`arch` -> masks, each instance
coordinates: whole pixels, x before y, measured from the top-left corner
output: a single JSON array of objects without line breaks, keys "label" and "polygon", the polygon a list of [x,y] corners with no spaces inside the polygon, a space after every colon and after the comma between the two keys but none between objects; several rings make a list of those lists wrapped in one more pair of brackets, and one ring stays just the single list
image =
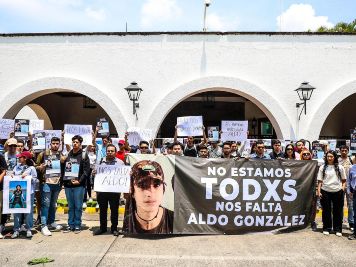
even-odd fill
[{"label": "arch", "polygon": [[318,140],[320,133],[325,122],[328,116],[339,103],[351,95],[356,93],[356,81],[352,81],[344,85],[338,89],[332,92],[318,108],[309,124],[307,136],[308,136],[309,140]]},{"label": "arch", "polygon": [[169,92],[164,99],[161,100],[152,113],[147,122],[146,127],[156,129],[156,134],[163,120],[176,105],[185,99],[195,94],[210,91],[225,91],[240,95],[254,103],[264,112],[271,122],[279,139],[290,139],[291,136],[294,136],[294,132],[287,116],[277,101],[265,91],[253,84],[246,81],[230,77],[214,76],[212,77],[206,77],[191,81],[180,86]]},{"label": "arch", "polygon": [[[22,107],[26,105],[33,100],[39,97],[49,94],[59,92],[75,92],[89,97],[102,107],[111,119],[116,127],[117,132],[124,132],[127,123],[118,107],[109,96],[97,88],[87,83],[77,79],[62,77],[48,77],[29,82],[13,90],[0,101],[1,109],[0,117],[13,119]],[[67,109],[71,107],[63,107]]]},{"label": "arch", "polygon": [[[51,121],[46,111],[40,105],[36,104],[28,104],[22,108],[17,115],[16,118],[23,119],[31,119],[32,117],[35,119],[43,119],[44,121],[44,128],[49,130],[53,130],[52,122]],[[27,114],[24,116],[22,115]]]}]

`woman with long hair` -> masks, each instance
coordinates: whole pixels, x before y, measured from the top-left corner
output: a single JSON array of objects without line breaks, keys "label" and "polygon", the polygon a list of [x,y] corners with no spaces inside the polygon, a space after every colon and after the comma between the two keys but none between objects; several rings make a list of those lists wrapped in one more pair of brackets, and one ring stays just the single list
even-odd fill
[{"label": "woman with long hair", "polygon": [[335,151],[330,150],[326,152],[324,160],[324,164],[320,166],[317,179],[318,183],[318,195],[321,200],[322,209],[323,233],[325,235],[329,235],[332,229],[334,230],[337,236],[341,237],[342,235],[343,205],[344,207],[344,192],[345,188],[346,176],[345,171],[342,165],[339,165],[337,155]]},{"label": "woman with long hair", "polygon": [[296,159],[295,154],[295,149],[293,145],[294,144],[288,144],[287,146],[286,144],[284,156],[285,159],[294,160]]}]

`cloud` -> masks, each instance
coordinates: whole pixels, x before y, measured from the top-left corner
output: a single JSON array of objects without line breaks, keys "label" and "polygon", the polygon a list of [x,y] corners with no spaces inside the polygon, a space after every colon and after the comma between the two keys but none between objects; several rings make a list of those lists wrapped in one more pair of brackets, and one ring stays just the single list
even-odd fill
[{"label": "cloud", "polygon": [[209,13],[211,14],[208,14],[206,19],[207,29],[213,31],[233,31],[237,29],[238,24],[237,20],[233,20],[229,21],[229,20],[218,15],[214,13]]},{"label": "cloud", "polygon": [[178,6],[175,0],[146,0],[141,9],[141,25],[145,28],[149,28],[154,24],[176,19],[181,16],[182,10]]},{"label": "cloud", "polygon": [[277,23],[278,29],[281,29],[281,31],[305,31],[309,30],[316,31],[320,26],[333,27],[333,23],[329,22],[327,16],[316,16],[314,8],[308,4],[292,4],[287,10],[277,17]]},{"label": "cloud", "polygon": [[88,7],[85,9],[85,13],[88,17],[98,21],[104,21],[106,18],[106,13],[104,9],[98,9],[96,10],[90,7]]}]

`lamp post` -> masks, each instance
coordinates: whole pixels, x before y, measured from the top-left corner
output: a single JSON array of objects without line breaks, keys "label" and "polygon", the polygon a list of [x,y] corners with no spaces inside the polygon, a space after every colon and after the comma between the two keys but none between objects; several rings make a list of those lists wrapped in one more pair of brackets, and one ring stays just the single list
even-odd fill
[{"label": "lamp post", "polygon": [[143,90],[138,86],[136,82],[132,82],[129,86],[124,89],[127,91],[129,98],[133,103],[133,113],[135,116],[135,113],[137,118],[136,109],[139,108],[139,103],[135,103],[139,100],[140,95]]},{"label": "lamp post", "polygon": [[299,108],[300,106],[304,106],[303,107],[298,117],[298,121],[299,120],[304,108],[304,113],[306,116],[306,101],[310,100],[311,97],[314,89],[316,88],[312,86],[307,82],[303,82],[295,91],[297,92],[300,100],[304,102],[300,103],[296,103],[296,108]]},{"label": "lamp post", "polygon": [[207,30],[206,23],[206,19],[207,9],[210,5],[211,4],[211,0],[204,0],[204,15],[203,28],[203,32],[206,32]]}]

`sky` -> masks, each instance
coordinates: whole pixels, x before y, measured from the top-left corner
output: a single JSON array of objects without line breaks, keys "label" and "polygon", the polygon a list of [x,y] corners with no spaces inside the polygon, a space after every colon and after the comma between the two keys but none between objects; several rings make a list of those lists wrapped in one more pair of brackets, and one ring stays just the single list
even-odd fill
[{"label": "sky", "polygon": [[[126,30],[131,32],[150,31],[202,31],[203,26],[204,0],[0,0],[0,33],[68,32],[122,32]],[[350,22],[356,19],[356,0],[228,0],[211,0],[211,4],[207,9],[207,31],[300,31],[315,30],[321,26],[331,27],[341,21]]]}]

